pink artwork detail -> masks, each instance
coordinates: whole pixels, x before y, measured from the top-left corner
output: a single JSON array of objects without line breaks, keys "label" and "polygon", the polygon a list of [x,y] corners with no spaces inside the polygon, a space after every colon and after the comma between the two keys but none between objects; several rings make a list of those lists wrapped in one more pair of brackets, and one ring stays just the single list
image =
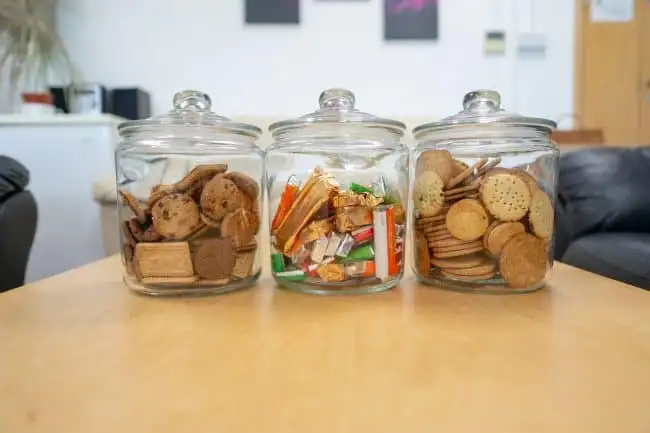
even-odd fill
[{"label": "pink artwork detail", "polygon": [[410,10],[418,12],[426,8],[429,4],[434,5],[438,5],[438,0],[397,0],[392,3],[390,7],[390,11],[394,13],[398,13]]}]

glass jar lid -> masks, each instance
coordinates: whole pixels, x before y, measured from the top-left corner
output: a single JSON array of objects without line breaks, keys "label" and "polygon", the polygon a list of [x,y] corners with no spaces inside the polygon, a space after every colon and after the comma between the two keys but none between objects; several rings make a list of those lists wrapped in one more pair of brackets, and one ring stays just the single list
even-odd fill
[{"label": "glass jar lid", "polygon": [[313,112],[295,119],[280,121],[270,125],[269,130],[274,136],[292,130],[315,126],[350,125],[380,128],[403,137],[406,126],[401,122],[394,120],[375,116],[361,111],[355,108],[355,96],[350,90],[338,88],[332,88],[323,91],[319,97],[319,109]]},{"label": "glass jar lid", "polygon": [[550,133],[558,127],[554,121],[548,119],[522,116],[516,113],[507,111],[501,108],[501,96],[497,91],[489,90],[476,90],[466,94],[463,100],[464,109],[457,114],[447,117],[437,122],[432,122],[418,126],[413,130],[413,134],[416,139],[428,133],[485,125],[521,126],[539,130]]},{"label": "glass jar lid", "polygon": [[145,119],[124,122],[119,125],[118,131],[121,136],[140,131],[155,131],[157,127],[164,127],[171,126],[193,128],[203,128],[210,133],[232,133],[257,138],[261,135],[262,130],[256,126],[244,123],[235,122],[211,111],[211,100],[208,94],[192,90],[185,90],[175,94],[173,100],[173,109],[166,114]]}]

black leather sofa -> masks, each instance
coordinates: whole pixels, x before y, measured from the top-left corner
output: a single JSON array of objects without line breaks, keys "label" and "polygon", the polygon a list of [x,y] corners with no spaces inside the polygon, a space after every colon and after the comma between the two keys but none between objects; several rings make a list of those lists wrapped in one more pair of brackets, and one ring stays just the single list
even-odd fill
[{"label": "black leather sofa", "polygon": [[650,147],[628,149],[622,148],[595,148],[570,152],[562,155],[560,163],[556,220],[555,259],[565,263],[648,290],[650,290]]},{"label": "black leather sofa", "polygon": [[37,208],[33,194],[25,189],[29,181],[29,173],[24,166],[11,158],[0,156],[0,293],[23,285],[29,256],[35,236],[37,224]]}]

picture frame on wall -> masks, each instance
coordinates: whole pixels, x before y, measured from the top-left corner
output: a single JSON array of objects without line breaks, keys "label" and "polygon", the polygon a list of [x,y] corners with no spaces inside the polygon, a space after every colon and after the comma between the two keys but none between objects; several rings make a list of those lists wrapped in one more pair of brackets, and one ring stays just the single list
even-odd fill
[{"label": "picture frame on wall", "polygon": [[300,20],[300,0],[245,0],[245,22],[248,24],[299,24]]},{"label": "picture frame on wall", "polygon": [[434,40],[438,39],[439,14],[439,0],[384,0],[384,38],[387,40]]}]

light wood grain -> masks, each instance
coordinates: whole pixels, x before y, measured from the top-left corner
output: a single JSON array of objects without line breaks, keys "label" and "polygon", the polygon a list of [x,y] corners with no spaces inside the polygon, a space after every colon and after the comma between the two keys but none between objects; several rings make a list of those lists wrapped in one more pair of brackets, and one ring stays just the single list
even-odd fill
[{"label": "light wood grain", "polygon": [[461,294],[421,287],[408,275],[399,290],[373,296],[321,298],[277,290],[265,279],[256,289],[219,297],[196,299],[149,299],[128,293],[119,280],[119,260],[113,258],[0,295],[0,433],[200,432],[275,433],[417,433],[421,432],[470,433],[647,433],[650,429],[650,293],[559,264],[549,290],[523,296],[492,296]]}]

